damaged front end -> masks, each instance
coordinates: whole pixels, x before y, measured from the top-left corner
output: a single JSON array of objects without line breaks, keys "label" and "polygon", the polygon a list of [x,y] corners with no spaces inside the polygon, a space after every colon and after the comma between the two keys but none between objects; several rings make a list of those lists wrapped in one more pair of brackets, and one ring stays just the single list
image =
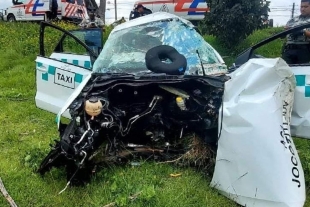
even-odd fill
[{"label": "damaged front end", "polygon": [[[59,124],[60,139],[53,147],[51,151],[43,161],[38,171],[43,175],[53,167],[66,167],[67,179],[73,185],[82,184],[89,179],[94,167],[100,162],[107,163],[120,163],[136,156],[152,158],[158,161],[174,160],[189,151],[194,141],[189,141],[188,137],[196,137],[199,147],[208,144],[211,148],[216,147],[217,139],[218,112],[222,102],[223,89],[227,76],[213,77],[191,76],[179,78],[178,76],[147,76],[138,78],[120,76],[112,77],[102,74],[93,74],[93,78],[87,84],[76,99],[68,106],[72,118],[70,124]],[[205,161],[211,157],[203,156],[201,162]]]}]

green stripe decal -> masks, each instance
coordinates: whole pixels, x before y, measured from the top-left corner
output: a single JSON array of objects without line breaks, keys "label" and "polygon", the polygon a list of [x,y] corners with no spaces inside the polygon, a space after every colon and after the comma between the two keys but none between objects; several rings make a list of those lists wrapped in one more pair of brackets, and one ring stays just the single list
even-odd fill
[{"label": "green stripe decal", "polygon": [[310,86],[305,86],[305,97],[310,97]]},{"label": "green stripe decal", "polygon": [[306,76],[304,75],[297,75],[295,76],[296,80],[296,86],[305,86],[306,84]]},{"label": "green stripe decal", "polygon": [[48,73],[44,73],[46,74],[42,74],[42,79],[46,81],[48,81]]},{"label": "green stripe decal", "polygon": [[73,60],[73,64],[75,65],[79,65],[79,61],[77,60]]},{"label": "green stripe decal", "polygon": [[49,66],[48,69],[48,73],[52,75],[55,75],[56,68],[53,66]]},{"label": "green stripe decal", "polygon": [[91,66],[90,61],[85,61],[84,64],[85,69],[86,68],[90,68]]},{"label": "green stripe decal", "polygon": [[310,87],[307,83],[306,85],[306,75],[295,75],[296,81],[296,87],[303,87],[305,91],[304,94],[305,97],[309,98],[310,96]]},{"label": "green stripe decal", "polygon": [[75,82],[80,83],[81,83],[83,79],[83,75],[79,74],[75,74]]}]

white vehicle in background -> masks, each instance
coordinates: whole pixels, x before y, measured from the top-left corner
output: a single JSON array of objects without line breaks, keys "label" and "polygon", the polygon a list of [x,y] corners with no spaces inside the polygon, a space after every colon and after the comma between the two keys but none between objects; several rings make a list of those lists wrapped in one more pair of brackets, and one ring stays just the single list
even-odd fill
[{"label": "white vehicle in background", "polygon": [[[13,6],[10,7],[4,10],[3,20],[11,22],[16,21],[44,21],[50,19],[53,14],[60,19],[65,19],[75,21],[81,21],[84,17],[88,17],[86,5],[84,0],[12,0]],[[56,5],[56,7],[52,7],[52,5]]]},{"label": "white vehicle in background", "polygon": [[153,13],[158,12],[166,12],[171,13],[175,15],[190,21],[195,25],[199,21],[203,19],[205,15],[205,13],[210,11],[210,8],[209,8],[206,0],[158,0],[160,1],[154,0],[140,0],[135,2],[134,7],[135,9],[136,5],[141,4],[145,7],[153,12]]}]

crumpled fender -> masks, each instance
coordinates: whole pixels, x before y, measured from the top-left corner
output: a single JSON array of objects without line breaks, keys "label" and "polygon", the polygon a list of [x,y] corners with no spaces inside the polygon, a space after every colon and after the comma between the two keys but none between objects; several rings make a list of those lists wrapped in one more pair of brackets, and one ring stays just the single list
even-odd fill
[{"label": "crumpled fender", "polygon": [[222,107],[220,111],[219,128],[219,138],[215,169],[211,185],[227,197],[244,206],[251,207],[253,206],[258,207],[303,207],[305,200],[305,182],[303,169],[290,132],[290,123],[291,115],[294,99],[294,92],[296,84],[295,76],[288,65],[280,58],[273,59],[251,59],[231,74],[231,80],[226,82]]}]

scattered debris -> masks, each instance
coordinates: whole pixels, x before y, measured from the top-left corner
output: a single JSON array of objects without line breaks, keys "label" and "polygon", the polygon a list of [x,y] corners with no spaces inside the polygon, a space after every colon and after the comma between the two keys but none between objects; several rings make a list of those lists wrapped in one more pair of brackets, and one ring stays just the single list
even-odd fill
[{"label": "scattered debris", "polygon": [[[135,200],[142,192],[143,191],[139,192],[133,195],[128,197],[128,199],[133,200]],[[110,203],[102,207],[112,207],[116,205],[116,202],[111,202],[113,203]]]},{"label": "scattered debris", "polygon": [[179,177],[183,174],[180,173],[178,174],[170,174],[171,177]]},{"label": "scattered debris", "polygon": [[9,194],[5,188],[1,178],[0,179],[0,189],[2,193],[6,199],[10,204],[11,207],[17,207],[16,203],[15,202]]}]

